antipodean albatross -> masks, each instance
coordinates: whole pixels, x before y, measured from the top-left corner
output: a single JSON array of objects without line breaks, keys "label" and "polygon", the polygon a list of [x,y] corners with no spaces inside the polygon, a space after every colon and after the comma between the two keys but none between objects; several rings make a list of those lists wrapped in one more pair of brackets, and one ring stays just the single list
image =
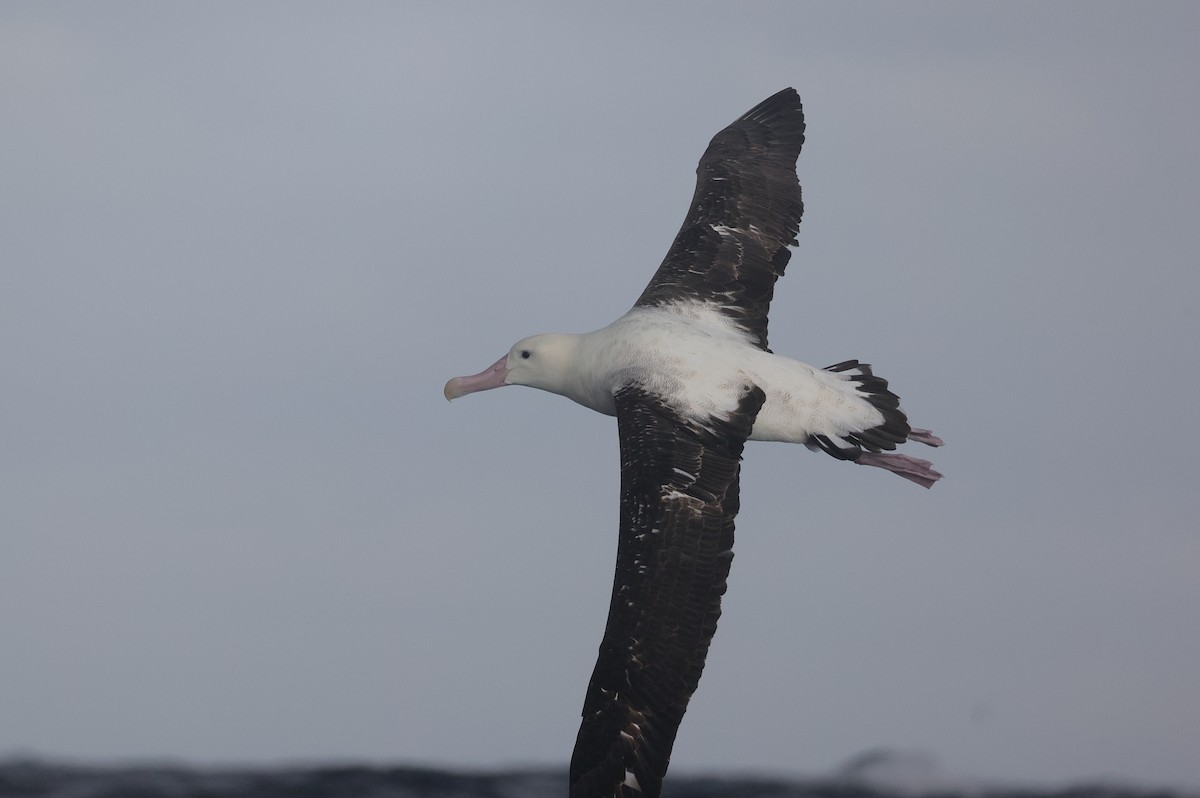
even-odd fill
[{"label": "antipodean albatross", "polygon": [[684,222],[661,266],[631,310],[603,329],[583,334],[544,334],[524,338],[485,372],[449,380],[444,391],[447,398],[508,385],[525,385],[560,394],[600,413],[617,416],[621,459],[620,532],[615,578],[607,625],[587,692],[570,769],[571,798],[658,797],[679,724],[699,680],[719,614],[731,560],[741,454],[746,439],[800,443],[844,461],[884,468],[927,488],[942,476],[927,461],[891,451],[908,439],[935,447],[943,443],[929,431],[911,427],[895,393],[868,366],[853,359],[820,369],[772,353],[767,347],[767,317],[775,283],[787,265],[803,211],[795,165],[804,140],[805,123],[799,95],[789,87],[758,105],[714,137],[699,163],[697,186]]}]

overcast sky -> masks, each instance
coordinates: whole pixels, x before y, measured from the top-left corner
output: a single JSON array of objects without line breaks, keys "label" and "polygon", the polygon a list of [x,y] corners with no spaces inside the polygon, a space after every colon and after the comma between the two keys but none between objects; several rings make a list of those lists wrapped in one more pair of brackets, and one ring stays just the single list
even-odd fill
[{"label": "overcast sky", "polygon": [[545,393],[515,388],[444,402],[443,381],[487,366],[527,333],[597,329],[628,309],[665,253],[692,195],[695,163],[714,133],[775,90],[794,85],[804,99],[809,131],[799,167],[807,207],[797,249],[772,309],[772,348],[819,366],[859,357],[892,382],[911,418],[948,442],[931,456],[947,477],[932,490],[788,445],[747,446],[735,563],[708,667],[678,737],[672,768],[818,774],[875,745],[930,752],[949,773],[1046,782],[1101,776],[1200,786],[1200,533],[1198,527],[1200,212],[1200,5],[1190,3],[606,4],[603,11],[549,3],[2,3],[0,11],[0,754],[238,762],[345,758],[485,767],[534,763],[566,767],[607,610],[616,542],[618,464],[615,422]]}]

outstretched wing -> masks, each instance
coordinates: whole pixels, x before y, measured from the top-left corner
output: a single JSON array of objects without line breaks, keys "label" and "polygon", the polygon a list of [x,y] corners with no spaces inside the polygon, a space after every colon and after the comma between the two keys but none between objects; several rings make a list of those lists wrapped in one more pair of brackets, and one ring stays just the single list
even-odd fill
[{"label": "outstretched wing", "polygon": [[662,264],[635,305],[652,306],[688,299],[713,304],[735,322],[762,348],[767,349],[767,318],[776,280],[784,273],[804,210],[795,165],[804,140],[805,126],[801,101],[795,89],[787,88],[764,101],[715,136],[698,164],[696,189],[687,216]]},{"label": "outstretched wing", "polygon": [[571,798],[654,798],[658,796],[679,725],[702,672],[710,640],[714,634],[731,561],[741,451],[765,396],[760,387],[750,386],[728,419],[712,419],[705,428],[679,420],[656,396],[634,385],[616,393],[622,471],[620,531],[615,577],[607,625],[587,692],[570,771]]}]

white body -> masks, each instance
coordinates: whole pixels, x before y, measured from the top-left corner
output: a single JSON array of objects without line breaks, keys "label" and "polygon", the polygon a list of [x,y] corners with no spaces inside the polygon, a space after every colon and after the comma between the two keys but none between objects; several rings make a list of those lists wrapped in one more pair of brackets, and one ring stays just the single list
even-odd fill
[{"label": "white body", "polygon": [[[622,386],[635,381],[672,404],[681,417],[703,421],[732,412],[747,383],[757,385],[767,394],[749,438],[757,440],[803,443],[813,434],[835,438],[884,423],[883,415],[861,395],[847,373],[830,372],[759,349],[721,313],[703,303],[681,302],[669,306],[633,309],[603,329],[580,335],[538,335],[516,343],[508,357],[508,383],[529,385],[558,393],[601,413],[615,415],[614,395]],[[521,352],[533,352],[529,358],[522,358]]]}]

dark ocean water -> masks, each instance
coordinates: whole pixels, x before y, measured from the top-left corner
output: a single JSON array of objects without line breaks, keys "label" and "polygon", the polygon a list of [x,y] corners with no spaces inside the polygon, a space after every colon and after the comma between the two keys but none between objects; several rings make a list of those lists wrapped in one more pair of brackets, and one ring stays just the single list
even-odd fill
[{"label": "dark ocean water", "polygon": [[[86,766],[27,760],[0,762],[0,798],[565,798],[567,791],[565,772],[541,770],[468,773],[409,767],[328,766],[323,767],[206,769],[182,766]],[[683,775],[667,777],[662,798],[883,798],[887,796],[972,796],[976,798],[1185,798],[1185,793],[1100,785],[1085,785],[1049,790],[974,787],[962,789],[898,790],[841,777],[810,781],[790,781],[748,778],[699,778]]]}]

